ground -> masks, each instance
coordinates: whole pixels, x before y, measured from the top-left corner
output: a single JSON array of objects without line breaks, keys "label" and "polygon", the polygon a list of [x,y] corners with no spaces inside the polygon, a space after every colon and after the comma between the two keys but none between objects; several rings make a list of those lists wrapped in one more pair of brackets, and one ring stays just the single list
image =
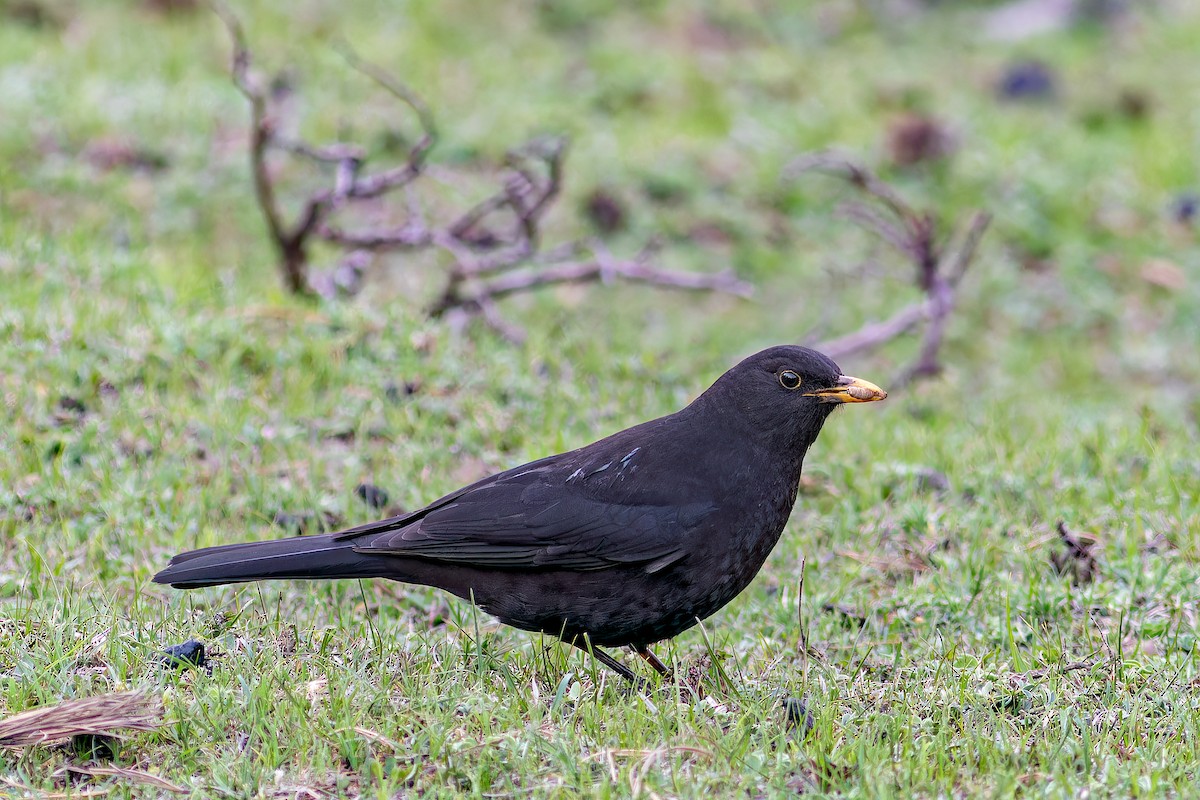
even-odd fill
[{"label": "ground", "polygon": [[[988,38],[989,4],[651,2],[634,11],[609,2],[235,2],[260,66],[285,71],[291,124],[310,139],[352,138],[386,148],[410,120],[337,55],[344,40],[422,92],[439,120],[434,206],[470,196],[509,147],[546,132],[571,136],[565,195],[551,215],[547,243],[601,232],[610,251],[628,256],[655,237],[663,265],[706,272],[730,267],[759,287],[752,301],[616,285],[556,290],[504,301],[500,309],[528,333],[516,346],[482,325],[427,319],[422,306],[438,289],[439,263],[431,256],[381,258],[357,298],[310,302],[284,292],[248,179],[245,103],[227,80],[228,38],[211,13],[187,2],[0,2],[0,719],[41,704],[135,688],[165,698],[164,726],[123,740],[110,760],[55,746],[0,750],[0,795],[155,797],[149,772],[198,797],[390,796],[407,793],[552,796],[1141,797],[1191,794],[1200,757],[1197,579],[1200,575],[1200,358],[1200,248],[1197,231],[1200,8],[1167,0],[1015,42]],[[835,211],[849,190],[832,178],[786,171],[798,154],[833,147],[868,165],[950,225],[983,208],[996,215],[947,331],[942,374],[833,417],[809,457],[799,503],[779,548],[742,598],[660,650],[683,684],[633,692],[578,652],[508,628],[435,591],[377,582],[289,583],[179,593],[148,581],[173,553],[196,546],[285,535],[290,522],[359,524],[379,515],[354,493],[366,481],[410,509],[485,473],[585,443],[688,402],[736,358],[768,344],[836,336],[918,299],[908,264]],[[910,336],[841,366],[886,388],[916,350]],[[1000,99],[996,87],[1014,63],[1041,61],[1054,84],[1041,98]],[[155,653],[192,637],[210,648],[212,669],[163,669]],[[895,139],[912,114],[936,120],[939,146],[915,156]],[[130,775],[68,776],[65,765],[130,768]],[[597,193],[623,213],[622,227],[595,210]]]}]

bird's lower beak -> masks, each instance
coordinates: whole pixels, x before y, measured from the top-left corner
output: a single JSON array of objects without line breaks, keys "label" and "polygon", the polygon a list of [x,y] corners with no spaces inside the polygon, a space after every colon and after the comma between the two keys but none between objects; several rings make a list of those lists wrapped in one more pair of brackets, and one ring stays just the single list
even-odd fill
[{"label": "bird's lower beak", "polygon": [[816,397],[819,401],[829,403],[854,403],[871,402],[885,399],[888,395],[885,391],[869,381],[848,376],[841,376],[834,387],[808,392],[805,396]]}]

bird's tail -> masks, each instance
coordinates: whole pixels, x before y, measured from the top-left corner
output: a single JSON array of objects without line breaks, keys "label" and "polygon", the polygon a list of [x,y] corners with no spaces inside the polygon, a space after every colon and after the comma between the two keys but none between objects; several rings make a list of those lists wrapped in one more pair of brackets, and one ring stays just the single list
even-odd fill
[{"label": "bird's tail", "polygon": [[379,557],[355,552],[352,542],[336,539],[333,534],[313,536],[301,536],[270,541],[233,544],[206,548],[183,553],[173,557],[167,567],[153,577],[154,582],[184,589],[268,579],[365,578],[381,576],[385,560]]}]

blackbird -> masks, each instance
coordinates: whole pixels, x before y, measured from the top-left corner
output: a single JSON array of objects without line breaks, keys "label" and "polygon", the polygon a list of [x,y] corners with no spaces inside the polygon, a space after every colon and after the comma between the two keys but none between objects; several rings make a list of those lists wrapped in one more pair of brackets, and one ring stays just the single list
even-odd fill
[{"label": "blackbird", "polygon": [[775,346],[744,359],[681,411],[618,432],[584,447],[515,467],[457,490],[416,511],[331,534],[211,547],[177,555],[152,580],[184,589],[267,579],[385,578],[444,589],[516,628],[554,635],[585,650],[630,681],[635,673],[600,648],[628,646],[664,675],[667,668],[648,650],[650,644],[679,634],[722,608],[750,583],[777,542],[795,504],[803,459],[830,414],[841,404],[882,400],[887,393],[869,382],[847,376],[824,354],[798,346]]}]

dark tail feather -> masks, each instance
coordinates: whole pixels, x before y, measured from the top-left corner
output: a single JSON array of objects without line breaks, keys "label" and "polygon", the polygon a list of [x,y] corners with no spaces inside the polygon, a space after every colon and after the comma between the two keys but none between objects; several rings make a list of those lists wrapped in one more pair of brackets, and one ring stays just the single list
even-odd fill
[{"label": "dark tail feather", "polygon": [[387,559],[355,552],[351,542],[335,540],[332,535],[302,536],[285,539],[218,546],[183,553],[173,557],[166,568],[153,577],[154,582],[184,589],[268,579],[312,579],[381,577],[386,574]]}]

